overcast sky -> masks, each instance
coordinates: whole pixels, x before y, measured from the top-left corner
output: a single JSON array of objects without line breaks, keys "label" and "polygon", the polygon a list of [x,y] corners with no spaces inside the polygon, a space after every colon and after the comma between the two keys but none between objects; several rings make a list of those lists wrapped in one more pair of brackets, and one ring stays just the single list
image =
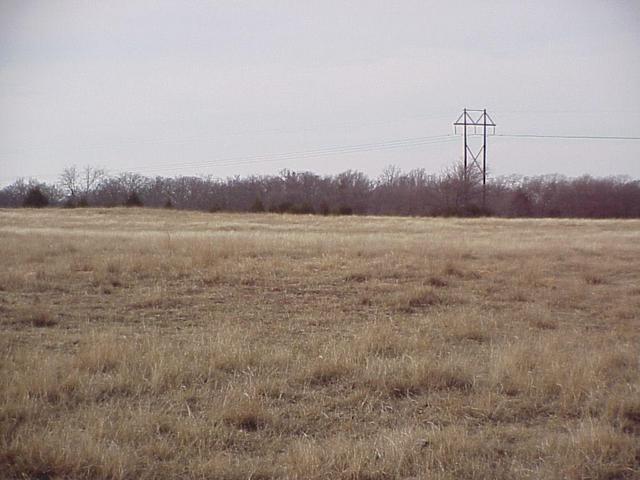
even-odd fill
[{"label": "overcast sky", "polygon": [[[406,170],[423,167],[436,173],[462,156],[461,138],[449,138],[396,142],[405,139],[449,134],[462,108],[486,108],[498,125],[497,133],[640,136],[640,0],[338,1],[56,1],[0,0],[0,185],[24,176],[53,182],[64,167],[73,164],[103,166],[110,172],[129,171],[160,175],[209,174],[219,177],[277,172],[284,168],[330,174],[354,168],[375,177],[389,163]],[[640,179],[640,141],[494,138],[489,138],[489,165],[492,175],[561,173],[572,176],[587,174],[599,176],[625,174]],[[342,150],[332,147],[370,145]]]}]

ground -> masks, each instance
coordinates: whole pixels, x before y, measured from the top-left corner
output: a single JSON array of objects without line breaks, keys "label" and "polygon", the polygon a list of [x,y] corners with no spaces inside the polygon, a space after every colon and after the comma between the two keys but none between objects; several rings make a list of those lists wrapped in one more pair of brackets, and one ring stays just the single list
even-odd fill
[{"label": "ground", "polygon": [[640,478],[640,221],[453,219],[217,214],[135,209],[0,210],[0,471],[3,477],[113,479],[178,478],[507,479],[518,478],[623,479]]}]

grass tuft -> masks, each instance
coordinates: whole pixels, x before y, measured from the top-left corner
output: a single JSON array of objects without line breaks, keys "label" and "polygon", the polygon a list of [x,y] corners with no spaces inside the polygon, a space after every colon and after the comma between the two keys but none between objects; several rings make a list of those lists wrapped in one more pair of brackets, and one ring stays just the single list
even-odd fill
[{"label": "grass tuft", "polygon": [[42,328],[51,327],[57,325],[58,323],[49,312],[40,310],[39,310],[32,313],[28,318],[28,322],[32,324],[35,327]]}]

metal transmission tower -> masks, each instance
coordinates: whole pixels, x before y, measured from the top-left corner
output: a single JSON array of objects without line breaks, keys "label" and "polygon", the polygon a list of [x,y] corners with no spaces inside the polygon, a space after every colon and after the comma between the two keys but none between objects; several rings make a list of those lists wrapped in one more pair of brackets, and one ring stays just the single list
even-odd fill
[{"label": "metal transmission tower", "polygon": [[[464,167],[465,203],[468,201],[468,185],[469,173],[474,170],[482,175],[482,206],[486,207],[486,166],[487,140],[488,128],[492,129],[491,134],[495,134],[495,129],[496,125],[486,111],[486,109],[480,110],[474,110],[465,108],[454,124],[454,133],[458,134],[458,127],[462,127],[464,142]],[[482,134],[483,142],[481,148],[474,154],[469,145],[468,140],[468,136],[477,136]],[[482,165],[478,162],[482,154]]]}]

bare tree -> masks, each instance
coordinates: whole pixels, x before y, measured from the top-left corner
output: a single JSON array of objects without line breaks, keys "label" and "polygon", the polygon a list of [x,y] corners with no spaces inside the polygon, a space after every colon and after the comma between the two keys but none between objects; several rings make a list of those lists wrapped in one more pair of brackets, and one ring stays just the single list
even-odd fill
[{"label": "bare tree", "polygon": [[438,182],[438,186],[440,205],[438,209],[440,213],[451,215],[476,215],[482,212],[481,203],[482,173],[477,169],[469,168],[465,169],[461,160],[448,168],[441,174]]},{"label": "bare tree", "polygon": [[383,186],[391,187],[396,186],[398,182],[402,175],[402,172],[400,168],[394,165],[387,165],[383,170],[381,174],[378,179],[378,185]]},{"label": "bare tree", "polygon": [[106,173],[102,168],[94,167],[87,165],[80,171],[75,164],[64,169],[59,178],[59,185],[68,198],[68,201],[74,204],[78,202],[86,204],[89,197],[99,185],[106,177]]},{"label": "bare tree", "polygon": [[62,172],[59,178],[59,184],[60,186],[71,202],[75,202],[77,197],[80,192],[80,182],[81,184],[80,176],[80,172],[74,164],[73,166],[65,168]]},{"label": "bare tree", "polygon": [[104,169],[97,167],[93,167],[89,165],[86,165],[83,170],[81,176],[81,181],[82,195],[86,198],[91,194],[106,177],[106,173]]}]

